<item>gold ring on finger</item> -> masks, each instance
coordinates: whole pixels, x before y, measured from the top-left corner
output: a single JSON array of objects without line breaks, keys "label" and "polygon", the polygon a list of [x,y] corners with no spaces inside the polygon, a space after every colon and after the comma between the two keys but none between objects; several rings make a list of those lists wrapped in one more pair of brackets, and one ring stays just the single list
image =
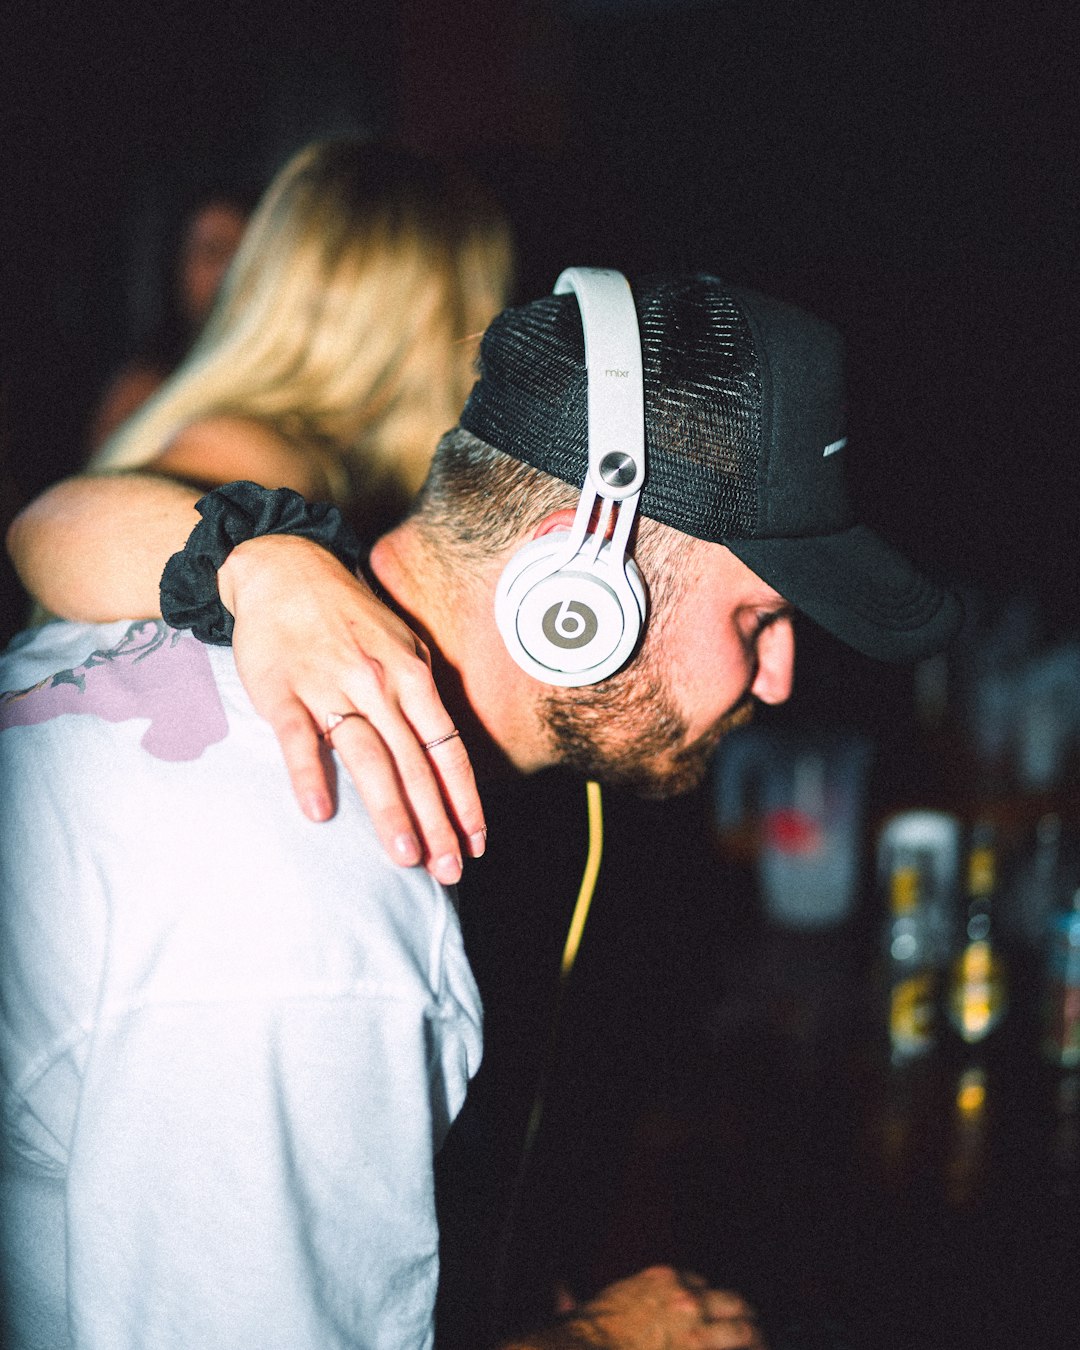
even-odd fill
[{"label": "gold ring on finger", "polygon": [[460,737],[460,731],[455,728],[446,734],[427,742],[423,743],[423,748],[425,752],[429,752],[436,747],[441,745],[455,738]]},{"label": "gold ring on finger", "polygon": [[343,722],[350,718],[359,718],[365,720],[364,714],[354,710],[342,713],[332,712],[326,715],[324,729],[320,734],[319,738],[330,745],[333,731]]}]

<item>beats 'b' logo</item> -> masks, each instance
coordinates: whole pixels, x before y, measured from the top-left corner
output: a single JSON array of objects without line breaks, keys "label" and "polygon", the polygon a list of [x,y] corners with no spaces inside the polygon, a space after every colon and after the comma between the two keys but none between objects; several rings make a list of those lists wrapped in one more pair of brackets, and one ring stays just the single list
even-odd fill
[{"label": "beats 'b' logo", "polygon": [[577,649],[585,646],[594,639],[598,630],[598,621],[592,609],[582,602],[566,600],[549,608],[543,615],[542,628],[544,635],[553,645],[565,649]]}]

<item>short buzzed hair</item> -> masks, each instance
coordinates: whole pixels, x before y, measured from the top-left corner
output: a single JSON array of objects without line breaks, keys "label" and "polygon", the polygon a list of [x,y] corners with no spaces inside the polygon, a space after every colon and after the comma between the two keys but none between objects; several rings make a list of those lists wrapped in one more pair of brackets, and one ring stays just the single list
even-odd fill
[{"label": "short buzzed hair", "polygon": [[[542,471],[530,466],[493,447],[459,426],[441,437],[425,482],[409,515],[434,556],[468,572],[478,564],[503,553],[553,511],[576,508],[581,491]],[[667,604],[687,571],[685,564],[698,542],[672,528],[639,516],[631,548],[649,583],[653,604]]]}]

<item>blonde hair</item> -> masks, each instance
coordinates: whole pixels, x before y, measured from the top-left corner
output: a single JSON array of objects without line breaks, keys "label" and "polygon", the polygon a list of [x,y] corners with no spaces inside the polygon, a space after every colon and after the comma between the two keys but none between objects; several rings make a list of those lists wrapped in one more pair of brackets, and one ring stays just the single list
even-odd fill
[{"label": "blonde hair", "polygon": [[506,301],[511,282],[512,248],[508,226],[496,206],[468,179],[404,151],[374,142],[342,139],[315,143],[300,151],[275,178],[253,216],[200,340],[173,378],[90,460],[93,470],[135,468],[152,461],[184,426],[207,415],[232,414],[268,421],[293,440],[334,448],[346,461],[340,495],[345,495],[350,476],[367,490],[388,481],[413,494],[423,481],[436,441],[454,423],[474,379],[473,363],[480,333]]}]

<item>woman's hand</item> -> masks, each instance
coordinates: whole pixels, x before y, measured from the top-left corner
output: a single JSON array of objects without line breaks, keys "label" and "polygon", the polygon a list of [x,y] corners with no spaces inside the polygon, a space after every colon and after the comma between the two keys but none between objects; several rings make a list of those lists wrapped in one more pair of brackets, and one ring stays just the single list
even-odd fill
[{"label": "woman's hand", "polygon": [[[426,751],[423,747],[455,729],[435,689],[424,644],[354,576],[318,544],[288,535],[267,535],[245,542],[233,550],[218,573],[220,598],[235,618],[233,647],[239,673],[257,711],[269,721],[280,741],[296,796],[309,819],[324,820],[334,813],[328,745],[336,752],[352,778],[389,856],[402,865],[423,864],[441,883],[454,884],[462,873],[462,840],[470,857],[483,854],[486,836],[483,813],[467,751],[458,736]],[[330,735],[323,735],[329,716],[356,713],[335,724]]]},{"label": "woman's hand", "polygon": [[[305,540],[271,535],[236,547],[219,574],[223,597],[231,581],[237,583],[226,604],[244,606],[235,628],[236,659],[249,696],[278,734],[296,793],[307,816],[320,821],[333,813],[329,751],[320,739],[328,714],[359,711],[366,720],[350,717],[334,730],[332,744],[353,777],[389,856],[406,865],[423,861],[439,880],[453,883],[461,872],[462,839],[471,857],[484,849],[484,818],[467,753],[458,737],[425,753],[422,746],[452,729],[434,685],[422,643],[328,552]],[[54,486],[21,512],[9,531],[8,546],[24,584],[53,614],[83,622],[160,617],[158,583],[169,556],[181,548],[199,517],[195,507],[200,491],[158,475],[116,474],[74,478]]]}]

